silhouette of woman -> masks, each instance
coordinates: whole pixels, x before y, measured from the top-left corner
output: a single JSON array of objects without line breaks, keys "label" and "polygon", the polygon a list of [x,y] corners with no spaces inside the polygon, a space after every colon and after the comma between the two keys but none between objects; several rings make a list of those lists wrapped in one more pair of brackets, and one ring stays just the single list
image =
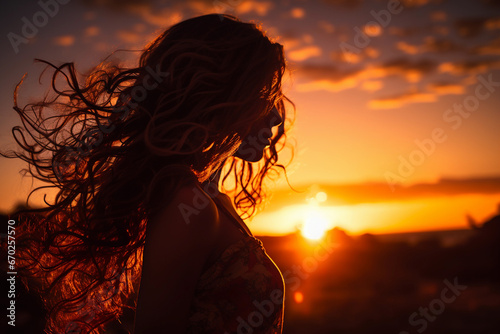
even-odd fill
[{"label": "silhouette of woman", "polygon": [[285,168],[277,163],[278,153],[285,145],[286,102],[293,104],[282,92],[281,83],[286,65],[282,45],[270,41],[256,24],[242,22],[230,15],[211,14],[189,19],[172,26],[146,47],[136,68],[124,68],[104,61],[81,81],[71,62],[58,66],[45,62],[53,69],[52,82],[55,97],[20,108],[17,103],[18,84],[15,93],[15,108],[24,123],[12,130],[21,151],[1,154],[7,157],[18,157],[29,163],[29,173],[58,190],[53,202],[46,201],[46,207],[16,212],[19,272],[30,289],[40,294],[47,310],[46,331],[50,333],[104,333],[107,324],[118,318],[129,304],[134,291],[138,291],[135,318],[134,333],[282,333],[284,284],[279,270],[236,212],[250,218],[265,196],[263,181],[269,175]]}]

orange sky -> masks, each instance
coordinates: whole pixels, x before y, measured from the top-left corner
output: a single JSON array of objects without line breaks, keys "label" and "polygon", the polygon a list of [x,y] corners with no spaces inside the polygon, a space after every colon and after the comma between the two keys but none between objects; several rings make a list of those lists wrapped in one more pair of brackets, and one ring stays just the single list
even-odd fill
[{"label": "orange sky", "polygon": [[[26,71],[28,76],[24,92],[25,101],[44,90],[35,84],[42,67],[32,63],[34,57],[56,62],[75,61],[82,72],[118,48],[140,48],[168,25],[198,14],[221,11],[239,16],[243,20],[255,20],[261,23],[271,37],[275,37],[284,45],[290,66],[290,74],[285,85],[289,97],[297,104],[297,114],[292,136],[297,143],[294,162],[289,166],[290,184],[306,187],[312,185],[380,183],[390,191],[421,182],[435,182],[445,176],[464,179],[500,175],[499,133],[500,75],[500,8],[488,2],[458,1],[449,2],[421,1],[404,1],[390,12],[385,1],[376,1],[232,1],[222,8],[219,2],[196,0],[163,2],[151,0],[136,2],[75,0],[64,5],[25,43],[13,44],[8,36],[23,35],[23,17],[30,20],[43,9],[35,2],[31,4],[9,3],[0,22],[3,35],[2,54],[3,74],[0,80],[0,101],[2,108],[0,142],[2,148],[13,148],[10,130],[18,122],[11,108],[13,87]],[[498,193],[476,195],[457,194],[450,197],[420,197],[378,204],[370,202],[351,204],[350,209],[337,208],[329,223],[345,226],[351,218],[351,229],[358,231],[369,229],[390,230],[459,226],[464,223],[464,213],[450,208],[459,207],[483,217],[494,212]],[[0,159],[0,209],[5,210],[25,196],[30,180],[21,181],[19,163]],[[257,233],[284,233],[293,229],[293,223],[279,223],[273,231],[265,230],[263,222],[278,206],[252,222]],[[383,215],[375,219],[365,218],[374,214]],[[420,213],[411,210],[420,204]],[[416,219],[427,221],[418,226]],[[431,219],[436,209],[441,213]],[[329,199],[336,194],[328,192]],[[392,218],[383,220],[384,215]]]}]

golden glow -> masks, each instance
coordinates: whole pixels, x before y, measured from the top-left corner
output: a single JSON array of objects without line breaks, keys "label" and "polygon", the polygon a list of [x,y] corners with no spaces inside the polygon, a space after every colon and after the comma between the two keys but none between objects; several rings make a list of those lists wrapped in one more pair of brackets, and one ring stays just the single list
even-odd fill
[{"label": "golden glow", "polygon": [[318,192],[315,197],[316,200],[320,203],[325,202],[327,199],[327,194],[324,192]]},{"label": "golden glow", "polygon": [[[366,233],[399,233],[432,230],[468,228],[466,214],[470,215],[480,223],[496,213],[498,203],[500,203],[500,195],[489,195],[467,194],[458,196],[445,196],[426,198],[418,198],[396,201],[353,204],[321,205],[303,204],[285,205],[274,211],[263,212],[255,217],[250,224],[253,231],[258,234],[267,235],[281,235],[287,233],[293,233],[299,229],[302,235],[308,234],[310,228],[305,224],[306,216],[315,211],[312,215],[324,216],[328,222],[327,230],[336,226],[354,235]],[[313,221],[310,217],[307,221]],[[316,224],[310,223],[313,227]]]},{"label": "golden glow", "polygon": [[298,291],[294,293],[294,298],[295,302],[299,304],[303,302],[304,297],[302,293]]},{"label": "golden glow", "polygon": [[318,206],[311,203],[304,213],[303,224],[301,228],[301,234],[306,238],[312,240],[317,240],[321,239],[329,228],[329,223],[328,219]]}]

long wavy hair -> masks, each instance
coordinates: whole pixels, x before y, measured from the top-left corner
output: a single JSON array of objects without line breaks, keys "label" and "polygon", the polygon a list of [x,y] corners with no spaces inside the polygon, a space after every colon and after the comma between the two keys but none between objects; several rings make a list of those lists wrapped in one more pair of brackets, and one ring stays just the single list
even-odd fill
[{"label": "long wavy hair", "polygon": [[17,221],[17,262],[19,272],[28,288],[40,295],[47,311],[46,333],[101,333],[106,324],[120,316],[140,277],[146,223],[162,205],[168,205],[178,188],[192,181],[204,182],[216,169],[224,167],[223,183],[232,179],[234,204],[250,217],[264,196],[263,181],[269,173],[284,170],[284,166],[278,163],[278,152],[285,147],[286,137],[284,124],[274,134],[260,162],[254,165],[233,156],[254,122],[268,115],[275,106],[284,120],[288,119],[284,102],[294,105],[282,92],[281,84],[286,64],[282,46],[266,37],[261,28],[252,23],[245,23],[230,15],[212,14],[186,20],[169,28],[143,50],[137,67],[126,68],[106,60],[85,75],[78,74],[72,62],[58,65],[43,61],[52,70],[51,85],[52,94],[40,101],[19,108],[17,99],[20,82],[14,93],[14,107],[23,123],[13,128],[14,137],[21,149],[2,153],[4,157],[21,159],[28,163],[28,173],[47,184],[32,191],[26,202],[35,191],[51,187],[58,191],[52,201],[44,197],[45,206],[17,211],[10,216]]}]

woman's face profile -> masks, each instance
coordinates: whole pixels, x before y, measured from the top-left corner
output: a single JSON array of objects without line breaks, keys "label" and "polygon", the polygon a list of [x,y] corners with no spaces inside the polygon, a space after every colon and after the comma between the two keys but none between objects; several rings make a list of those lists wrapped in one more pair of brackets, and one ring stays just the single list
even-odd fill
[{"label": "woman's face profile", "polygon": [[241,144],[234,155],[243,160],[250,162],[257,162],[263,157],[263,153],[265,148],[270,145],[270,139],[273,135],[272,128],[281,124],[283,120],[276,107],[274,107],[268,116],[256,122],[252,127],[249,134],[243,139]]}]

